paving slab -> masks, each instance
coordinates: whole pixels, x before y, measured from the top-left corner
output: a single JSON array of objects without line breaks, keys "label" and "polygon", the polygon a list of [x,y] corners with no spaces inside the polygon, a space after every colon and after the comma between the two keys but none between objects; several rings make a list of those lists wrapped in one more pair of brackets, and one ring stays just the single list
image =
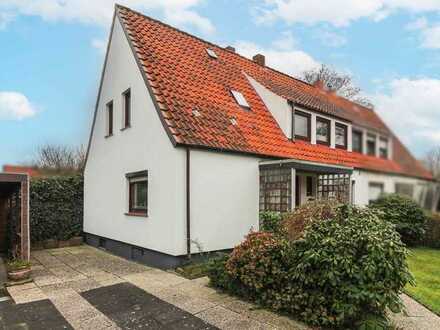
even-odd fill
[{"label": "paving slab", "polygon": [[49,300],[43,300],[41,301],[31,302],[17,305],[10,301],[0,303],[0,329],[34,329],[32,330],[64,329],[69,330],[73,328],[59,312]]},{"label": "paving slab", "polygon": [[186,329],[218,329],[199,318],[175,306],[164,301],[129,283],[123,283],[115,285],[104,287],[88,291],[81,294],[83,298],[91,304],[103,314],[107,316],[116,324],[123,329]]}]

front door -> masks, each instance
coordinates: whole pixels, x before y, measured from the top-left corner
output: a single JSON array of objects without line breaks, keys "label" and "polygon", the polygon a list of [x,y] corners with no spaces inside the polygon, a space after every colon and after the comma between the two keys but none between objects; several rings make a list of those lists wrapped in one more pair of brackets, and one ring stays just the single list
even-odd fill
[{"label": "front door", "polygon": [[301,187],[300,176],[298,175],[296,175],[295,180],[295,207],[297,207],[301,205]]}]

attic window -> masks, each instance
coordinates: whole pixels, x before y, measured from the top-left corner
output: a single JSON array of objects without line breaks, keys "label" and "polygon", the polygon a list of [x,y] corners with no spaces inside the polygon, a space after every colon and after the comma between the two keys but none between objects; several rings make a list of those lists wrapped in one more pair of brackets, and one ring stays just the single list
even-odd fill
[{"label": "attic window", "polygon": [[213,50],[209,48],[207,48],[206,51],[208,55],[212,58],[217,59],[218,57],[214,50]]},{"label": "attic window", "polygon": [[242,93],[239,92],[234,90],[231,90],[231,92],[236,102],[242,107],[248,109],[250,109],[250,107],[248,103]]},{"label": "attic window", "polygon": [[237,126],[237,121],[233,116],[231,119],[230,117],[231,124],[235,126],[236,124]]}]

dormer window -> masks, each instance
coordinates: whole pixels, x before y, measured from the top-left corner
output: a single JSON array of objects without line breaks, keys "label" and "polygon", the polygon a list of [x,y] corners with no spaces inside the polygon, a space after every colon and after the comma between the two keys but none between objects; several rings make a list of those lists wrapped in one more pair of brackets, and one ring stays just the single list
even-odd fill
[{"label": "dormer window", "polygon": [[310,141],[311,133],[311,115],[307,113],[296,110],[295,109],[294,116],[294,135],[296,139],[307,140],[305,141]]},{"label": "dormer window", "polygon": [[368,134],[367,137],[367,154],[370,156],[376,156],[376,136],[373,134]]},{"label": "dormer window", "polygon": [[379,156],[382,158],[387,159],[388,157],[388,139],[383,137],[381,137],[379,141]]},{"label": "dormer window", "polygon": [[343,124],[339,123],[336,123],[335,126],[335,146],[338,148],[343,149],[347,149],[347,126]]},{"label": "dormer window", "polygon": [[354,152],[362,153],[363,151],[363,134],[362,132],[357,130],[353,130],[352,133],[352,148]]},{"label": "dormer window", "polygon": [[243,94],[237,91],[233,90],[231,90],[231,94],[232,94],[236,102],[242,107],[248,110],[250,109],[250,106],[243,95]]},{"label": "dormer window", "polygon": [[325,119],[320,117],[317,117],[316,122],[316,142],[320,144],[329,145],[330,145],[330,131],[331,129],[330,120]]}]

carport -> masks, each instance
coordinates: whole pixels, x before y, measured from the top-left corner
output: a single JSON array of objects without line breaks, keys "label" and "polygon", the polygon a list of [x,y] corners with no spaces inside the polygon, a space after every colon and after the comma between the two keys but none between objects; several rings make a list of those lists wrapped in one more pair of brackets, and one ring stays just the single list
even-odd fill
[{"label": "carport", "polygon": [[0,173],[0,253],[8,254],[9,257],[18,258],[29,260],[30,253],[29,232],[29,178],[27,174],[18,174]]}]

